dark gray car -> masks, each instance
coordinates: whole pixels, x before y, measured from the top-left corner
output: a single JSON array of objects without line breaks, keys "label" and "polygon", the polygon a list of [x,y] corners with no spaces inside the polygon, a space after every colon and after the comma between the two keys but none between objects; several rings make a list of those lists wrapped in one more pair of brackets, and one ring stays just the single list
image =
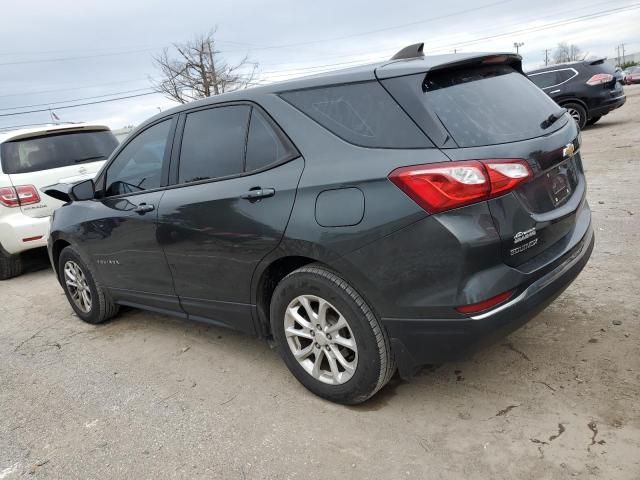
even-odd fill
[{"label": "dark gray car", "polygon": [[391,61],[217,96],[163,112],[138,127],[114,153],[94,182],[51,188],[48,193],[70,201],[55,213],[48,245],[52,264],[75,312],[86,322],[99,323],[115,315],[120,305],[138,307],[231,328],[273,340],[289,369],[310,391],[333,401],[350,404],[364,401],[383,387],[397,369],[403,378],[410,378],[419,366],[461,358],[486,341],[515,329],[543,309],[571,283],[587,262],[594,245],[576,122],[523,75],[520,56],[509,54],[464,54],[423,57],[421,44],[402,49]]}]

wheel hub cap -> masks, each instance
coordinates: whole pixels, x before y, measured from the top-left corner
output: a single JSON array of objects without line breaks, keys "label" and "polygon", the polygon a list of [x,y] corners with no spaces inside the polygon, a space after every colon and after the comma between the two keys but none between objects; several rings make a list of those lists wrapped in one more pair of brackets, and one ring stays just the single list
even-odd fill
[{"label": "wheel hub cap", "polygon": [[288,345],[294,357],[307,373],[316,379],[324,383],[334,385],[342,384],[351,379],[356,370],[358,358],[358,352],[355,338],[347,320],[335,307],[323,298],[312,295],[301,295],[292,300],[286,310],[284,321],[285,333]]},{"label": "wheel hub cap", "polygon": [[78,309],[85,313],[89,313],[91,309],[92,303],[91,293],[84,273],[77,263],[70,260],[65,263],[64,270],[64,278],[66,286],[72,300]]}]

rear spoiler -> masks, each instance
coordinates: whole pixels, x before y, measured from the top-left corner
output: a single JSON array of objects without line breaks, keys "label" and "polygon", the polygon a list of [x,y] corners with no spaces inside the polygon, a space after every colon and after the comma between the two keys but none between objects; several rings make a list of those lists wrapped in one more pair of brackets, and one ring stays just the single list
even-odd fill
[{"label": "rear spoiler", "polygon": [[598,59],[593,60],[589,61],[589,64],[593,66],[602,64],[605,62],[607,58],[605,56],[604,58]]},{"label": "rear spoiler", "polygon": [[445,70],[487,65],[506,65],[510,66],[520,73],[524,73],[522,69],[522,56],[511,52],[485,53],[465,53],[430,56],[424,56],[424,44],[416,44],[401,49],[389,62],[375,68],[375,75],[380,80],[394,77]]}]

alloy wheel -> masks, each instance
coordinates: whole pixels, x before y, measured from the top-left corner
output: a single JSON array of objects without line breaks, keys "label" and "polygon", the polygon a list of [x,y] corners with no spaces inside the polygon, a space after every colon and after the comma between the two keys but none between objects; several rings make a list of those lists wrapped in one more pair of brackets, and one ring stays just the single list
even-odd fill
[{"label": "alloy wheel", "polygon": [[568,108],[567,111],[576,122],[579,126],[580,125],[581,119],[580,113],[575,109],[573,108]]},{"label": "alloy wheel", "polygon": [[300,295],[290,302],[286,310],[284,321],[284,330],[288,345],[294,357],[306,372],[314,378],[326,384],[335,385],[343,384],[352,378],[357,368],[358,354],[356,340],[347,320],[333,305],[323,298],[312,295]]},{"label": "alloy wheel", "polygon": [[64,279],[69,293],[75,305],[84,313],[90,313],[92,304],[91,292],[86,277],[84,273],[77,263],[70,260],[65,263],[64,270]]}]

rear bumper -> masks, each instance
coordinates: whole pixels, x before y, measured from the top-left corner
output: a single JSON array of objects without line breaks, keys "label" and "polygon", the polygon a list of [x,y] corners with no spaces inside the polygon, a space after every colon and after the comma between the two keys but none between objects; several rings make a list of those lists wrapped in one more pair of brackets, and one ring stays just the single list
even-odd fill
[{"label": "rear bumper", "polygon": [[16,254],[30,249],[47,246],[47,240],[49,232],[50,217],[44,217],[36,218],[24,215],[21,211],[17,210],[0,217],[0,244],[5,251],[9,254]]},{"label": "rear bumper", "polygon": [[612,111],[623,106],[626,101],[626,96],[624,94],[620,95],[620,96],[602,101],[602,102],[595,105],[590,108],[588,113],[589,117],[603,116]]},{"label": "rear bumper", "polygon": [[413,319],[383,318],[382,322],[389,334],[401,376],[405,378],[411,377],[419,366],[465,358],[475,349],[484,345],[515,330],[538,314],[566,289],[583,269],[591,255],[595,241],[593,231],[590,226],[582,239],[565,257],[556,267],[525,287],[510,301],[492,310],[464,319]]}]

